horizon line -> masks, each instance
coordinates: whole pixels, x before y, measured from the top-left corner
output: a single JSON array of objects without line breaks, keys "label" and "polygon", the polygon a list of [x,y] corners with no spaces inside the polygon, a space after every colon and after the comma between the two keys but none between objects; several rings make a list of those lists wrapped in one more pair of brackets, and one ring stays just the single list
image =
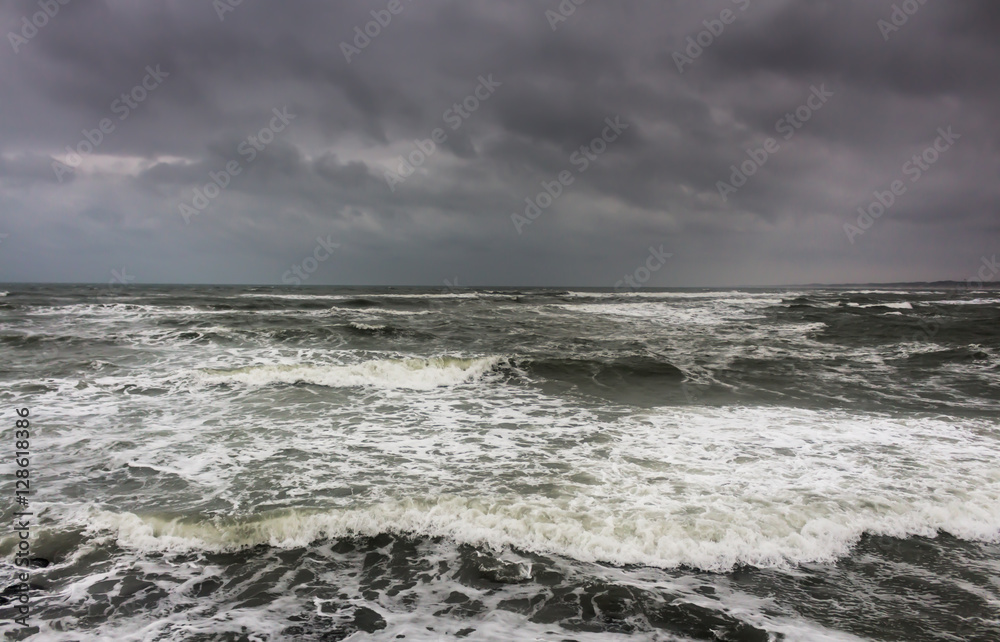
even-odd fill
[{"label": "horizon line", "polygon": [[[580,288],[596,290],[615,290],[615,286],[579,285],[507,285],[487,284],[465,285],[429,284],[307,284],[242,283],[176,282],[122,283],[55,281],[25,282],[0,281],[0,286],[92,286],[120,288],[175,286],[182,287],[262,287],[288,289],[327,288],[413,288],[459,290],[472,290],[486,288],[519,289],[563,289]],[[637,288],[632,291],[645,291],[691,289],[705,290],[734,289],[831,288],[855,287],[949,286],[970,289],[991,289],[1000,288],[1000,282],[983,282],[973,288],[967,280],[945,280],[929,281],[859,282],[809,283],[752,285],[673,286],[645,287]]]}]

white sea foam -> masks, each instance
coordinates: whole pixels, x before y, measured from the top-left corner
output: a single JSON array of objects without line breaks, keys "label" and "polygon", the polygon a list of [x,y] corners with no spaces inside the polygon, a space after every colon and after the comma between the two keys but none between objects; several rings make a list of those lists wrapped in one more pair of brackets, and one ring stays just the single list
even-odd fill
[{"label": "white sea foam", "polygon": [[[424,541],[416,544],[416,553],[430,571],[415,583],[397,584],[373,601],[363,573],[355,572],[366,560],[365,552],[341,554],[321,546],[310,550],[309,569],[320,574],[323,584],[336,587],[337,598],[315,596],[315,589],[298,582],[294,573],[270,573],[266,581],[273,598],[262,604],[244,605],[245,595],[258,593],[261,575],[223,567],[201,560],[179,564],[168,556],[147,556],[138,551],[117,552],[117,564],[101,573],[73,579],[56,599],[62,597],[78,608],[106,602],[105,594],[115,595],[128,576],[170,584],[172,590],[162,596],[156,605],[124,618],[112,616],[95,630],[81,627],[50,626],[50,620],[38,620],[41,639],[63,642],[101,640],[133,641],[236,637],[235,633],[250,631],[261,640],[289,639],[288,625],[313,618],[320,631],[343,628],[349,631],[358,607],[374,610],[385,622],[385,629],[348,638],[387,641],[399,639],[433,641],[470,639],[497,642],[521,642],[565,638],[567,631],[557,622],[541,623],[501,606],[513,600],[537,601],[540,587],[532,582],[508,584],[501,590],[480,590],[461,580],[453,571],[463,564],[461,549],[449,541]],[[690,576],[672,578],[644,569],[620,569],[599,565],[584,565],[565,559],[551,559],[552,565],[572,583],[579,583],[582,573],[593,581],[659,595],[676,605],[691,605],[735,622],[744,622],[793,642],[858,642],[856,637],[822,628],[775,607],[773,601],[756,597],[718,583],[709,597],[704,594],[705,580]],[[644,626],[641,615],[631,620],[637,627],[631,634],[574,631],[571,638],[583,642],[642,640],[653,642],[683,642],[686,638]],[[481,614],[471,617],[449,611],[441,599],[458,594],[482,602]],[[495,556],[507,564],[521,568],[527,577],[533,561],[514,551]],[[192,589],[206,583],[222,585],[208,597]],[[582,604],[569,611],[567,619],[584,616]],[[104,545],[103,537],[92,541],[82,550]],[[265,551],[264,558],[281,564]],[[135,601],[145,599],[140,592]]]},{"label": "white sea foam", "polygon": [[655,510],[633,512],[616,520],[601,510],[589,515],[523,502],[496,502],[453,497],[393,502],[367,508],[309,514],[295,512],[225,527],[212,522],[194,523],[96,511],[86,519],[94,533],[111,532],[120,546],[145,552],[233,551],[264,544],[281,548],[300,548],[320,539],[389,533],[413,533],[447,537],[457,542],[562,555],[583,561],[673,567],[684,564],[719,572],[740,563],[764,567],[804,562],[831,562],[846,554],[863,533],[905,537],[913,535],[933,536],[941,529],[967,539],[990,541],[998,540],[998,511],[984,506],[975,511],[957,500],[943,505],[926,504],[914,510],[901,506],[884,506],[884,513],[856,514],[838,510],[810,516],[807,511],[791,507],[771,507],[764,521],[713,523],[721,510],[734,508],[721,505],[702,507],[703,518],[684,525]]},{"label": "white sea foam", "polygon": [[357,297],[339,295],[323,294],[301,294],[279,293],[243,293],[236,296],[242,298],[296,300],[329,300],[334,299],[357,298]]},{"label": "white sea foam", "polygon": [[[847,294],[870,295],[896,295],[900,294],[900,290],[841,290],[839,291],[834,291],[838,294],[849,295]],[[909,293],[915,293],[919,294],[922,292],[914,292],[906,291]]]},{"label": "white sea foam", "polygon": [[974,298],[976,299],[960,300],[947,300],[931,301],[927,303],[942,305],[995,305],[1000,304],[1000,299],[994,298]]},{"label": "white sea foam", "polygon": [[[903,537],[947,532],[966,540],[1000,542],[1000,468],[994,424],[957,425],[944,421],[781,408],[671,409],[601,427],[569,408],[549,407],[548,422],[518,402],[499,402],[488,410],[493,427],[486,427],[482,414],[457,408],[444,398],[412,399],[412,412],[389,420],[394,427],[387,431],[380,418],[337,434],[299,422],[289,447],[317,452],[316,458],[281,464],[286,483],[314,495],[348,483],[378,483],[383,490],[317,511],[289,510],[265,513],[237,522],[194,521],[87,509],[76,521],[113,535],[122,546],[144,551],[229,550],[261,544],[296,548],[321,538],[385,532],[407,532],[446,537],[453,541],[561,555],[582,561],[725,570],[742,563],[766,567],[808,562],[831,562],[845,555],[864,533]],[[547,485],[550,492],[510,493],[505,475],[517,470],[518,486]],[[562,462],[578,476],[554,483],[548,463]],[[350,453],[348,459],[324,462],[334,452]],[[247,463],[263,475],[265,459]],[[468,434],[462,426],[480,426]],[[562,438],[563,447],[548,452]]]},{"label": "white sea foam", "polygon": [[412,358],[376,360],[353,364],[317,365],[258,365],[226,370],[203,370],[196,374],[202,380],[213,383],[235,382],[254,386],[305,383],[338,388],[368,386],[396,389],[425,390],[446,386],[452,386],[476,380],[489,372],[504,359],[500,357],[467,358],[435,357],[427,359]]},{"label": "white sea foam", "polygon": [[297,294],[275,293],[244,293],[237,296],[248,298],[265,298],[299,300],[349,300],[361,298],[370,299],[381,299],[385,298],[396,299],[462,299],[499,297],[510,296],[500,293],[485,293],[477,292],[410,294],[384,292],[367,292],[352,294]]},{"label": "white sea foam", "polygon": [[[590,292],[570,291],[564,295],[572,298],[623,299],[690,299],[694,300],[707,299],[728,299],[732,300],[753,299],[763,296],[758,292],[747,292],[735,290],[727,290],[692,292],[641,291],[629,292]],[[783,297],[791,297],[804,295],[804,292],[781,292],[777,297],[778,301]]]},{"label": "white sea foam", "polygon": [[577,314],[581,313],[653,321],[660,324],[688,326],[692,325],[715,326],[728,324],[735,320],[752,318],[755,305],[761,307],[781,301],[774,298],[752,302],[742,301],[732,304],[725,301],[714,301],[709,305],[676,305],[666,301],[639,300],[626,302],[603,303],[555,304],[546,307]]},{"label": "white sea foam", "polygon": [[874,304],[860,304],[853,302],[846,304],[850,307],[864,308],[883,307],[899,309],[913,309],[912,303],[904,301],[905,302],[882,302]]},{"label": "white sea foam", "polygon": [[422,316],[431,314],[435,314],[435,311],[429,310],[398,310],[382,308],[351,308],[332,306],[329,311],[340,313],[358,314],[370,316],[371,315],[411,316]]},{"label": "white sea foam", "polygon": [[373,332],[384,331],[389,326],[377,324],[369,324],[358,322],[350,322],[349,325],[354,328],[359,330]]},{"label": "white sea foam", "polygon": [[450,293],[407,294],[383,292],[373,293],[365,294],[365,298],[384,298],[407,299],[462,299],[491,298],[497,296],[506,296],[508,295],[474,292]]}]

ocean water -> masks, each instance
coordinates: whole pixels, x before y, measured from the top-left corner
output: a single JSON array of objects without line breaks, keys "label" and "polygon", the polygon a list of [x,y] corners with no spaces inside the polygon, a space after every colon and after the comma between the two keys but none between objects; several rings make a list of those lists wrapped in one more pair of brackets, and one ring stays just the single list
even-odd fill
[{"label": "ocean water", "polygon": [[0,540],[0,626],[13,640],[465,640],[994,641],[1000,634],[1000,292],[944,289],[659,291],[369,289],[347,288],[9,286],[0,298],[0,334],[4,523],[12,525],[17,507],[13,472],[15,408],[30,409],[31,581],[28,628],[17,625],[16,533],[7,525]]}]

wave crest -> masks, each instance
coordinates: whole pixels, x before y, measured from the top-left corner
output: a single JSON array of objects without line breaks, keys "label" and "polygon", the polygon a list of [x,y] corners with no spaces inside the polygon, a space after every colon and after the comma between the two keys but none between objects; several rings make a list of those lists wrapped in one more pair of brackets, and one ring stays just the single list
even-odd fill
[{"label": "wave crest", "polygon": [[904,537],[915,535],[933,537],[943,530],[965,540],[997,541],[1000,535],[995,529],[997,515],[971,512],[961,504],[913,506],[910,510],[831,515],[794,515],[757,524],[692,524],[640,514],[597,520],[566,510],[556,510],[522,501],[508,502],[450,496],[418,500],[393,501],[366,507],[323,511],[284,510],[237,520],[143,517],[130,513],[90,511],[79,517],[91,537],[110,532],[120,546],[145,552],[183,553],[202,552],[231,552],[263,545],[285,549],[305,547],[320,540],[375,536],[385,533],[449,538],[456,542],[502,550],[510,547],[536,553],[568,556],[581,561],[666,568],[688,566],[709,571],[728,571],[737,566],[774,567],[813,562],[831,562],[847,555],[864,534]]},{"label": "wave crest", "polygon": [[334,388],[373,387],[392,389],[426,390],[468,383],[479,379],[496,368],[505,358],[495,356],[475,358],[442,357],[375,360],[355,364],[321,365],[261,365],[225,370],[199,370],[199,378],[210,383],[239,383],[255,386],[264,386],[278,384],[311,384]]}]

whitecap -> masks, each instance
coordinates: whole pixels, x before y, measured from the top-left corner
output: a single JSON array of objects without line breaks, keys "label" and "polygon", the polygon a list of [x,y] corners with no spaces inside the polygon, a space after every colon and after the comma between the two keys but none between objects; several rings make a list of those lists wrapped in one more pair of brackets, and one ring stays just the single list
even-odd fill
[{"label": "whitecap", "polygon": [[464,358],[450,357],[435,357],[426,359],[415,358],[374,360],[360,363],[324,365],[314,364],[288,365],[258,365],[226,370],[215,369],[198,371],[196,376],[209,383],[240,383],[253,386],[304,383],[339,388],[366,386],[391,389],[428,390],[440,387],[453,386],[474,381],[493,370],[504,358],[498,357]]}]

